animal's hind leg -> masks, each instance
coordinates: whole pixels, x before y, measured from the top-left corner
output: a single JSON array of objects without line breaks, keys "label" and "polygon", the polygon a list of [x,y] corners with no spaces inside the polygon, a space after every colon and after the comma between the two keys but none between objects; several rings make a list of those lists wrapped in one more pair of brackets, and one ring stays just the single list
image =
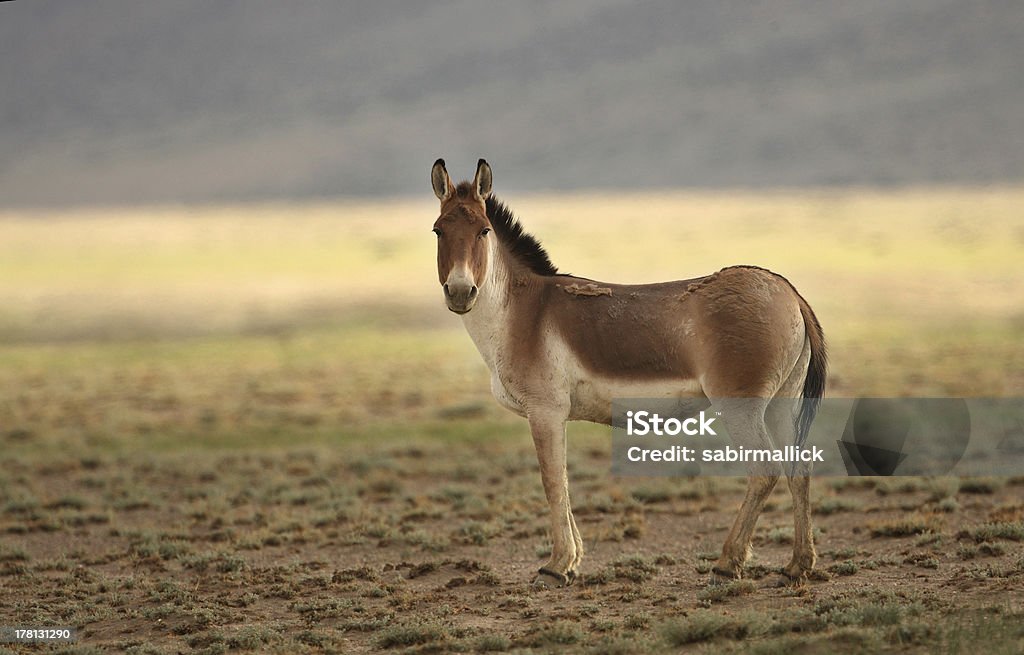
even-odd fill
[{"label": "animal's hind leg", "polygon": [[[794,547],[792,559],[783,570],[786,577],[793,581],[798,581],[805,577],[813,568],[816,561],[816,554],[813,541],[809,492],[810,486],[810,464],[801,462],[785,466],[788,484],[792,497],[794,524]],[[768,424],[775,443],[781,446],[796,445],[796,435],[795,418],[801,402],[799,399],[775,398],[767,411]]]},{"label": "animal's hind leg", "polygon": [[[809,496],[811,463],[800,462],[786,468],[788,484],[792,497],[794,524],[794,546],[792,559],[783,570],[785,576],[792,581],[801,581],[813,568],[817,559],[813,539],[810,500]],[[809,342],[805,342],[804,348],[793,370],[776,397],[770,404],[766,413],[767,421],[772,437],[779,446],[796,445],[797,441],[796,419],[802,402],[799,398],[810,353]]]},{"label": "animal's hind leg", "polygon": [[797,581],[805,577],[814,567],[816,560],[816,553],[813,540],[809,494],[810,483],[809,470],[802,473],[798,471],[788,476],[788,481],[793,500],[794,526],[794,552],[791,560],[784,570],[785,575],[792,580]]},{"label": "animal's hind leg", "polygon": [[[750,556],[752,536],[759,516],[780,475],[780,465],[770,462],[755,462],[748,467],[749,475],[745,497],[732,527],[725,540],[720,557],[713,568],[713,581],[718,578],[741,578],[744,565]],[[773,447],[764,419],[765,403],[754,399],[747,399],[723,403],[716,403],[715,407],[722,407],[723,417],[735,446],[742,446],[746,448],[769,449]]]}]

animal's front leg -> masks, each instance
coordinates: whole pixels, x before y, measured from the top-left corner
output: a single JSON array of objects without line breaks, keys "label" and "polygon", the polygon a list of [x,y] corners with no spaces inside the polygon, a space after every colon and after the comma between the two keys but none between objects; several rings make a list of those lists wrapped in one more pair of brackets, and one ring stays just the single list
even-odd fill
[{"label": "animal's front leg", "polygon": [[570,506],[566,461],[565,417],[553,414],[532,414],[528,417],[537,454],[543,485],[549,507],[552,548],[550,559],[540,570],[534,584],[546,586],[565,586],[574,580],[579,562],[582,557],[582,543],[575,528]]}]

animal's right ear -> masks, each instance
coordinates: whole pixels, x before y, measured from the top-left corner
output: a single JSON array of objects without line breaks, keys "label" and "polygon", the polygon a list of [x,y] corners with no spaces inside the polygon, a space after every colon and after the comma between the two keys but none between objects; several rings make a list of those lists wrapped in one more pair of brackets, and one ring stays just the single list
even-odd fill
[{"label": "animal's right ear", "polygon": [[442,202],[448,198],[454,191],[454,187],[446,170],[444,159],[437,159],[432,168],[431,175],[432,186],[435,194]]}]

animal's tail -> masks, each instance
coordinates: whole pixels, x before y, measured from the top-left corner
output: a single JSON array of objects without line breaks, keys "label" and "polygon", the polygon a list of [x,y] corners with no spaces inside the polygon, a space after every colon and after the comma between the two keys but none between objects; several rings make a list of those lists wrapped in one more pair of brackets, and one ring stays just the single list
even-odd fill
[{"label": "animal's tail", "polygon": [[810,347],[810,357],[802,394],[803,399],[796,420],[796,428],[797,434],[796,445],[802,447],[805,442],[811,426],[819,407],[820,401],[824,393],[827,371],[827,349],[822,328],[809,304],[800,296],[800,306]]}]

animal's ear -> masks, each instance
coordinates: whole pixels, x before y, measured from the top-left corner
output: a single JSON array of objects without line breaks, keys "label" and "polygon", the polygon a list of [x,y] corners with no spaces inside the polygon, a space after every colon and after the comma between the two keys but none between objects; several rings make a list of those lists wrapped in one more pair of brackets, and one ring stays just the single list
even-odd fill
[{"label": "animal's ear", "polygon": [[490,166],[483,158],[479,159],[473,185],[476,193],[481,200],[486,200],[491,193],[492,187],[492,172]]},{"label": "animal's ear", "polygon": [[444,160],[439,158],[434,164],[431,171],[431,179],[433,190],[438,199],[442,201],[446,200],[454,191],[454,187],[446,170]]}]

